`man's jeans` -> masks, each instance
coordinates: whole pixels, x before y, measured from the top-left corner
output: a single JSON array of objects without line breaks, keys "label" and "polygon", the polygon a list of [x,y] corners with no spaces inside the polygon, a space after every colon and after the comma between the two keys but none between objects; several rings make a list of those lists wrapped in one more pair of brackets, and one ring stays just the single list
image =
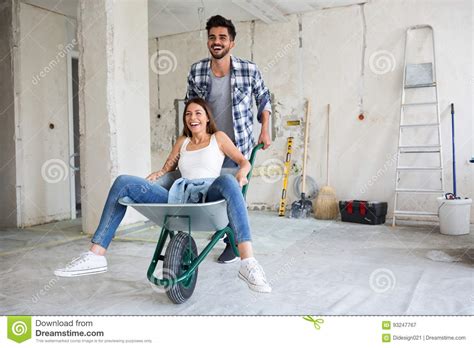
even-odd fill
[{"label": "man's jeans", "polygon": [[[114,236],[117,229],[125,214],[127,207],[118,202],[120,198],[128,197],[133,201],[137,203],[167,203],[168,199],[168,189],[174,178],[166,178],[164,182],[158,180],[153,182],[140,177],[128,175],[120,175],[114,182],[109,192],[102,214],[99,225],[92,239],[92,243],[97,244],[107,249]],[[246,205],[239,186],[235,177],[231,174],[224,174],[215,179],[209,188],[206,201],[208,202],[226,199],[229,223],[236,234],[239,243],[251,240],[250,230]]]}]

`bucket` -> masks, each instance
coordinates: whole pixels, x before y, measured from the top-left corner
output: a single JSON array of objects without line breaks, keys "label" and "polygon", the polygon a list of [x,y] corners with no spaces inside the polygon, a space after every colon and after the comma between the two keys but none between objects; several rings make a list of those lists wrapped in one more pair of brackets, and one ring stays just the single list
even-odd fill
[{"label": "bucket", "polygon": [[438,209],[440,225],[440,233],[447,235],[463,235],[469,233],[470,225],[470,210],[472,202],[472,199],[457,199],[449,200],[444,197],[438,197]]}]

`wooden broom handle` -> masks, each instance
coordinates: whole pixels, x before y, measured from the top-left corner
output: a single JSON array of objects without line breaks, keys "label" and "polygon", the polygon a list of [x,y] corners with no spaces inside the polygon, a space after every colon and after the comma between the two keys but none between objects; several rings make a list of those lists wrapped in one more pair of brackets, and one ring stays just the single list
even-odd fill
[{"label": "wooden broom handle", "polygon": [[305,126],[304,148],[303,167],[303,172],[302,189],[302,193],[306,193],[306,167],[307,153],[307,149],[309,134],[309,122],[310,106],[310,102],[311,101],[307,100],[306,105]]},{"label": "wooden broom handle", "polygon": [[328,104],[327,107],[327,152],[327,164],[326,168],[327,172],[327,185],[328,187],[330,182],[329,175],[329,145],[330,127],[330,104]]}]

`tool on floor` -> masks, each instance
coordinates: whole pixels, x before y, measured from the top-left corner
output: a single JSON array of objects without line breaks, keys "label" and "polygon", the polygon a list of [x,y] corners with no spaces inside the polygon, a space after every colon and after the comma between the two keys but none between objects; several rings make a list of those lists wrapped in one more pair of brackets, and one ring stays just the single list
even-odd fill
[{"label": "tool on floor", "polygon": [[301,199],[292,203],[290,214],[290,218],[305,218],[309,217],[312,211],[312,202],[306,198],[305,194],[306,190],[306,171],[307,149],[309,133],[309,123],[310,107],[310,103],[308,99],[306,103],[305,128],[304,142],[303,163],[302,180]]},{"label": "tool on floor", "polygon": [[287,148],[286,157],[284,165],[283,186],[279,207],[279,216],[285,216],[286,208],[287,187],[288,183],[288,179],[290,171],[291,154],[292,152],[293,137],[288,137],[287,140]]},{"label": "tool on floor", "polygon": [[337,218],[339,213],[339,208],[338,203],[334,189],[330,185],[329,157],[330,131],[330,104],[328,104],[327,109],[327,129],[326,164],[326,179],[327,177],[326,185],[322,187],[315,201],[315,216],[317,219],[328,220],[332,220]]},{"label": "tool on floor", "polygon": [[346,222],[351,222],[356,223],[373,225],[384,224],[386,219],[387,209],[387,202],[372,201],[354,200],[348,201],[339,201],[339,207],[341,215],[341,221]]},{"label": "tool on floor", "polygon": [[[315,180],[315,179],[310,176],[306,175],[306,186],[305,191],[306,189],[305,195],[307,199],[312,200],[316,198],[319,192],[319,187]],[[301,190],[302,176],[297,176],[293,182],[293,189],[294,193],[297,197],[301,196]]]},{"label": "tool on floor", "polygon": [[[440,119],[436,64],[434,29],[429,25],[415,25],[407,29],[405,35],[405,46],[403,72],[401,105],[400,110],[400,120],[398,140],[396,175],[393,218],[392,225],[394,227],[398,216],[427,216],[438,217],[438,212],[402,210],[399,206],[399,195],[430,194],[441,195],[444,191],[444,183]],[[414,45],[423,41],[413,39],[413,35],[420,34],[420,30],[427,30],[432,46],[431,61],[426,63],[409,63],[407,57],[415,52],[420,52],[422,47]],[[406,145],[402,139],[403,132],[409,130],[430,129],[437,132],[437,143],[418,145]],[[429,182],[429,177],[425,174],[433,171],[438,172],[440,187],[435,188],[417,187],[400,187],[401,178],[412,178],[416,173],[425,175],[423,182]],[[422,107],[430,107],[435,117],[434,121],[421,123],[407,122],[405,112],[409,108],[419,108]],[[422,164],[428,157],[422,155],[437,153],[437,165],[433,166],[420,165],[400,166],[400,157],[407,159],[404,155],[418,154],[413,160],[417,160]],[[435,99],[431,98],[427,99],[418,98],[417,102],[407,102],[407,93],[415,97],[420,89],[434,91]]]}]

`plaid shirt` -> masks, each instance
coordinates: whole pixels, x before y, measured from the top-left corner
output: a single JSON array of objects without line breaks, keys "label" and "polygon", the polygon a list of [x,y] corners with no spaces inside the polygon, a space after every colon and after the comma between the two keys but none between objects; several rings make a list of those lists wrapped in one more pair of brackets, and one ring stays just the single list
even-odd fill
[{"label": "plaid shirt", "polygon": [[[261,113],[265,110],[271,111],[270,100],[270,93],[264,82],[260,72],[255,63],[232,56],[231,57],[231,88],[232,108],[235,142],[237,147],[247,159],[248,158],[255,144],[253,132],[252,93],[258,108],[257,119],[261,124]],[[210,62],[210,58],[206,58],[193,64],[188,77],[188,83],[186,96],[186,100],[197,97],[207,100],[210,94],[211,73]]]}]

